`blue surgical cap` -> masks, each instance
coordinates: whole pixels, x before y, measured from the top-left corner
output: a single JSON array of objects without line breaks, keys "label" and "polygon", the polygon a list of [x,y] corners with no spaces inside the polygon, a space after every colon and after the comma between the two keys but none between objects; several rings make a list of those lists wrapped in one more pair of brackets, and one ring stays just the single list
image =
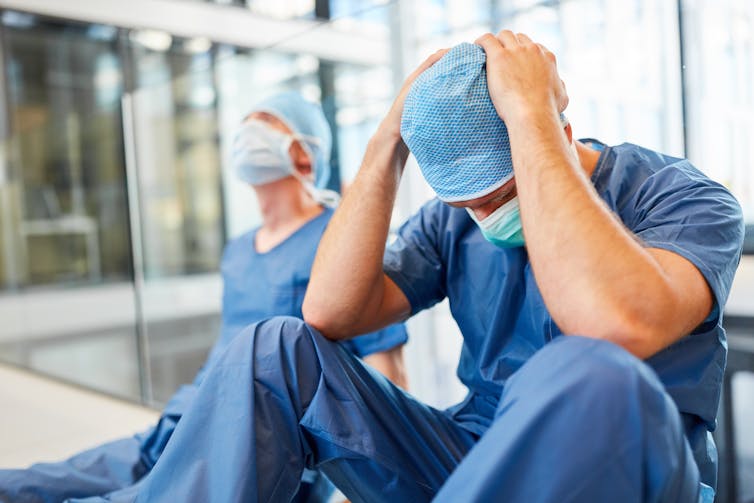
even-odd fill
[{"label": "blue surgical cap", "polygon": [[274,95],[260,102],[250,110],[249,114],[256,112],[266,112],[276,117],[295,133],[317,138],[320,142],[316,145],[307,145],[311,148],[314,157],[313,168],[315,179],[314,185],[318,188],[325,188],[329,180],[331,171],[330,162],[330,156],[332,141],[331,130],[320,105],[316,104],[305,99],[299,94],[295,92],[287,92]]},{"label": "blue surgical cap", "polygon": [[431,67],[420,75],[411,86],[405,101],[401,125],[401,135],[410,150],[416,158],[423,175],[440,199],[447,202],[464,201],[487,195],[503,185],[514,176],[507,128],[497,113],[489,95],[486,76],[486,54],[479,45],[464,43],[453,48]]}]

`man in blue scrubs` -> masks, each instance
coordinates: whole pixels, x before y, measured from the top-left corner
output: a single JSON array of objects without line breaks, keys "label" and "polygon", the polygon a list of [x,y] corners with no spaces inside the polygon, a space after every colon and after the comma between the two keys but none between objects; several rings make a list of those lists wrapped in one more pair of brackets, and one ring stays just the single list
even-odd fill
[{"label": "man in blue scrubs", "polygon": [[[721,316],[740,253],[743,231],[740,207],[730,193],[685,161],[629,144],[595,150],[573,139],[571,127],[562,121],[568,99],[551,53],[524,35],[505,31],[433,55],[412,74],[369,144],[359,174],[328,226],[317,254],[303,308],[306,323],[293,318],[275,318],[246,328],[217,360],[155,468],[142,486],[136,501],[274,502],[291,500],[303,469],[320,468],[353,501],[465,501],[564,502],[709,501],[715,485],[716,457],[712,437],[726,353]],[[463,403],[442,412],[425,405],[379,376],[333,342],[404,319],[447,298],[464,339],[458,374],[470,391]],[[409,147],[425,176],[438,195],[402,226],[397,239],[385,250],[391,212]]]},{"label": "man in blue scrubs", "polygon": [[[68,498],[101,495],[120,490],[109,497],[116,498],[136,491],[134,486],[156,463],[183,413],[188,409],[207,370],[241,330],[251,323],[277,315],[301,316],[301,307],[318,243],[333,213],[333,209],[322,203],[333,201],[333,195],[322,189],[329,177],[330,131],[321,108],[295,93],[284,93],[269,98],[258,104],[238,130],[232,160],[234,174],[254,188],[262,216],[262,225],[229,242],[224,251],[221,266],[223,280],[222,323],[220,337],[214,345],[207,361],[192,384],[183,386],[169,401],[156,426],[140,434],[108,443],[78,454],[63,462],[36,464],[25,470],[0,470],[0,503],[60,502]],[[408,340],[405,328],[401,323],[346,341],[345,348],[405,388],[401,346]],[[317,473],[308,471],[294,501],[303,502],[327,502],[333,487]]]}]

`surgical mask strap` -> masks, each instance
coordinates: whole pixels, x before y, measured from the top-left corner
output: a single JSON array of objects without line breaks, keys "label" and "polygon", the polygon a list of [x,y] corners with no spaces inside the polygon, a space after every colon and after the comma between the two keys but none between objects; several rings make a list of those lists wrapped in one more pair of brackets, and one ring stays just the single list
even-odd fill
[{"label": "surgical mask strap", "polygon": [[[305,189],[316,202],[330,207],[334,207],[338,205],[340,201],[340,196],[336,191],[315,187],[313,182],[300,173],[292,161],[290,165],[291,174],[303,185]],[[295,133],[291,135],[287,135],[289,139],[286,150],[289,150],[293,141],[298,141],[309,157],[310,161],[313,166],[316,162],[316,156],[311,146],[318,147],[320,143],[319,138],[301,134]],[[316,176],[313,170],[313,175]]]},{"label": "surgical mask strap", "polygon": [[293,163],[291,165],[291,175],[299,181],[314,200],[319,203],[331,207],[337,206],[340,201],[340,195],[333,190],[320,188],[315,187],[313,183],[300,173]]}]

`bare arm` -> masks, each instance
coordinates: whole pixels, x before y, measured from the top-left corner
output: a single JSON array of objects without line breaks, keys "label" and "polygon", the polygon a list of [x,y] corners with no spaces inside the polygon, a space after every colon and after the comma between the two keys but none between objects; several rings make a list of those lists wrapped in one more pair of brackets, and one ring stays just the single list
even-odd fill
[{"label": "bare arm", "polygon": [[399,345],[386,351],[372,354],[363,358],[364,362],[380,372],[396,385],[406,390],[408,389],[408,382],[403,355],[403,345]]},{"label": "bare arm", "polygon": [[340,339],[375,330],[404,318],[411,311],[407,300],[400,290],[385,275],[381,265],[401,169],[406,157],[403,146],[391,138],[376,136],[369,143],[361,169],[332,218],[318,248],[303,306],[304,319],[329,338]]},{"label": "bare arm", "polygon": [[333,339],[349,338],[361,333],[373,331],[406,318],[410,313],[410,305],[404,294],[383,272],[382,263],[391,215],[400,178],[409,152],[400,136],[400,122],[404,99],[414,79],[443,55],[445,51],[438,51],[424,62],[406,81],[390,111],[369,143],[359,172],[332,218],[320,243],[303,305],[304,319],[327,337]]},{"label": "bare arm", "polygon": [[478,41],[486,50],[490,92],[496,108],[508,127],[524,232],[534,275],[548,309],[563,332],[611,340],[644,359],[685,336],[708,315],[713,304],[712,294],[702,274],[686,259],[672,252],[645,248],[599,198],[559,122],[558,113],[568,102],[552,54],[523,35],[502,31],[497,38],[487,35]]}]

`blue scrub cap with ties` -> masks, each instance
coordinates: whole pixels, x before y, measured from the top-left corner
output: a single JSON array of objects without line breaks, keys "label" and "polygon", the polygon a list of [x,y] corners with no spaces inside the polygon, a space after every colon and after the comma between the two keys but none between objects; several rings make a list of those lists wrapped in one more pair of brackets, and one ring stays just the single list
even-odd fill
[{"label": "blue scrub cap with ties", "polygon": [[332,133],[320,105],[307,100],[295,92],[284,92],[270,97],[260,102],[251,109],[247,115],[256,112],[266,112],[276,117],[284,123],[295,133],[318,139],[318,141],[307,146],[311,149],[313,156],[313,169],[315,178],[314,185],[318,188],[326,187],[331,174],[330,157],[332,142]]}]

